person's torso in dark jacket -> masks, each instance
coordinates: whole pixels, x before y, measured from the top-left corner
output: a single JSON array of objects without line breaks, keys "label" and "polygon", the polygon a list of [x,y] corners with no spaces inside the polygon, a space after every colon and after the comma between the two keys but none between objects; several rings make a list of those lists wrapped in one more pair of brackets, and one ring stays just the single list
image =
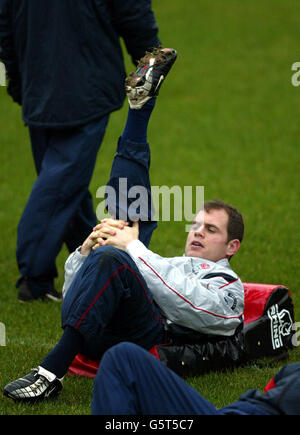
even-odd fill
[{"label": "person's torso in dark jacket", "polygon": [[[127,1],[86,0],[13,0],[11,6],[13,37],[21,76],[23,117],[25,123],[32,126],[51,127],[62,127],[78,125],[92,121],[120,108],[123,103],[125,95],[124,90],[125,71],[120,39],[121,35],[124,39],[126,46],[133,59],[141,57],[146,49],[157,44],[157,28],[151,8],[151,2],[142,0],[139,2]],[[141,28],[142,24],[146,27],[143,35]],[[140,3],[139,7],[133,4]]]}]

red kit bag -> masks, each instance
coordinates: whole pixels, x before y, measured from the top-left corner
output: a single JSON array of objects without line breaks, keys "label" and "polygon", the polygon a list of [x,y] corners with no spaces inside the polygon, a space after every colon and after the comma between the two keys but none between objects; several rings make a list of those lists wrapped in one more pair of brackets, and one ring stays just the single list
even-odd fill
[{"label": "red kit bag", "polygon": [[[268,356],[286,353],[287,349],[292,348],[292,341],[294,321],[294,312],[292,299],[289,291],[285,286],[253,283],[243,283],[245,292],[244,325],[243,331],[245,340],[246,362]],[[69,373],[92,378],[96,376],[100,361],[94,361],[78,353],[69,368]],[[149,351],[159,359],[156,345]],[[245,358],[241,363],[245,364]]]}]

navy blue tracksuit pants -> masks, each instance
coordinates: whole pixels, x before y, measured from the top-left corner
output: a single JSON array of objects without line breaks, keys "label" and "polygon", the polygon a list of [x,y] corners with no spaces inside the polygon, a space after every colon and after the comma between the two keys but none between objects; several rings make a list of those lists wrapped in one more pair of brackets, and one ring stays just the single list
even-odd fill
[{"label": "navy blue tracksuit pants", "polygon": [[67,246],[70,252],[74,251],[85,239],[91,232],[97,221],[93,206],[92,198],[88,189],[95,165],[97,154],[105,132],[108,120],[108,115],[101,119],[82,126],[65,129],[46,129],[29,127],[33,155],[36,169],[38,176],[34,184],[18,226],[17,255],[18,266],[22,277],[27,277],[35,297],[38,297],[47,292],[49,286],[53,287],[53,281],[57,274],[55,260],[64,242]]},{"label": "navy blue tracksuit pants", "polygon": [[[160,313],[142,276],[139,272],[134,262],[127,253],[111,246],[104,246],[90,253],[78,272],[65,297],[62,306],[62,327],[70,326],[76,329],[84,339],[84,355],[96,359],[100,359],[105,350],[122,341],[131,341],[147,349],[156,344],[164,343],[164,329]],[[148,193],[149,204],[151,200],[151,190],[149,177],[150,151],[148,144],[140,144],[120,140],[114,160],[108,185],[118,189],[119,178],[127,174],[127,186],[129,190],[131,186],[144,186]],[[150,219],[139,222],[140,231],[139,238],[146,246],[150,241],[151,235],[157,224]],[[115,210],[117,218],[120,212],[119,205],[123,204],[125,208],[133,202],[134,198],[127,203],[117,201]],[[149,206],[149,218],[151,218],[151,210]],[[131,216],[127,216],[129,221]]]},{"label": "navy blue tracksuit pants", "polygon": [[282,367],[267,384],[263,392],[257,389],[252,389],[245,392],[234,402],[220,409],[216,407],[148,352],[132,343],[123,342],[106,351],[103,357],[95,379],[92,404],[92,413],[98,415],[233,415],[300,415],[300,363],[291,363]]},{"label": "navy blue tracksuit pants", "polygon": [[95,379],[92,406],[92,414],[99,415],[222,415],[226,414],[245,415],[257,415],[268,414],[255,404],[244,401],[239,401],[225,408],[218,409],[204,398],[181,378],[150,354],[134,344],[125,342],[115,346],[105,353]]}]

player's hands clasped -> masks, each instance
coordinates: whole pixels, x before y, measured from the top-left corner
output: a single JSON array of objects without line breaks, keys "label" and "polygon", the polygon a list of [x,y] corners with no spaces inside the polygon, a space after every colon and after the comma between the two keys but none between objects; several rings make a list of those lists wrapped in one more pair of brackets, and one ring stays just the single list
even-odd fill
[{"label": "player's hands clasped", "polygon": [[101,223],[95,226],[92,233],[88,237],[83,244],[81,248],[81,255],[89,255],[90,252],[100,247],[101,246],[110,245],[123,250],[126,250],[127,245],[133,240],[138,239],[139,233],[139,227],[138,222],[134,222],[131,227],[126,221],[109,218],[106,218],[102,220],[101,219]]}]

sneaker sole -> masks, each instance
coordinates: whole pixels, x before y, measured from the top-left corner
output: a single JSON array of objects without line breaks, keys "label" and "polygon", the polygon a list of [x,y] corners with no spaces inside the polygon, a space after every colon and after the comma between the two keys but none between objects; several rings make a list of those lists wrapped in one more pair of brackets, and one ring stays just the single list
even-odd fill
[{"label": "sneaker sole", "polygon": [[11,399],[15,402],[25,402],[35,404],[33,403],[39,402],[44,400],[53,399],[57,397],[60,394],[61,390],[53,392],[51,390],[49,394],[44,393],[43,395],[36,397],[31,397],[23,398],[15,397],[10,393],[4,390],[3,393],[7,398]]},{"label": "sneaker sole", "polygon": [[[161,86],[173,65],[177,57],[177,51],[174,49],[158,49],[158,52],[147,53],[145,57],[140,60],[137,71],[130,73],[128,77],[125,80],[125,89],[129,102],[131,108],[136,109],[140,109],[151,97],[157,97]],[[155,86],[153,83],[148,77],[155,65],[156,65],[161,69],[156,71],[160,74]],[[165,52],[160,58],[155,55]],[[165,57],[169,55],[169,59]],[[141,70],[142,74],[140,74],[140,68]]]}]

